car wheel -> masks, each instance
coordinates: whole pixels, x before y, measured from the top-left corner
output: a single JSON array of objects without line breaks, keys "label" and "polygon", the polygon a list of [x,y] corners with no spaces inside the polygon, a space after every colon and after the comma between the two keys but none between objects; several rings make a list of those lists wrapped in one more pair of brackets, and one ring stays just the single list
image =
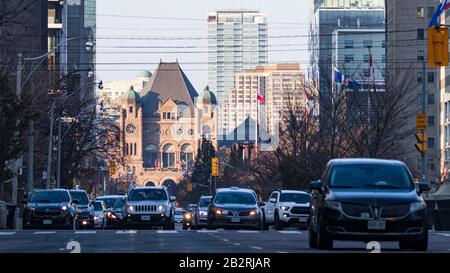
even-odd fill
[{"label": "car wheel", "polygon": [[268,226],[266,219],[265,214],[263,211],[262,222],[262,229],[264,230],[268,230],[269,228],[269,224]]},{"label": "car wheel", "polygon": [[427,251],[428,249],[428,232],[425,232],[423,238],[417,240],[411,241],[400,241],[399,244],[400,249],[404,250],[409,249],[413,250],[414,251]]},{"label": "car wheel", "polygon": [[326,250],[334,248],[333,247],[333,240],[330,239],[325,236],[325,232],[324,228],[323,228],[320,220],[319,220],[317,225],[317,248],[320,249]]},{"label": "car wheel", "polygon": [[279,221],[279,216],[277,211],[276,210],[274,217],[274,226],[275,230],[281,230],[282,228],[282,224],[280,220]]}]

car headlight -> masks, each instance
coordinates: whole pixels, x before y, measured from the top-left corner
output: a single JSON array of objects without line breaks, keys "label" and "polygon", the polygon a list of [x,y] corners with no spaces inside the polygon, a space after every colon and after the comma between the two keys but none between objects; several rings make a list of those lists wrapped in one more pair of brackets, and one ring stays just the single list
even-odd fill
[{"label": "car headlight", "polygon": [[250,214],[248,215],[252,216],[256,216],[257,212],[256,214],[256,211],[250,211]]},{"label": "car headlight", "polygon": [[192,217],[190,213],[187,213],[184,215],[185,219],[190,220],[191,218]]},{"label": "car headlight", "polygon": [[217,215],[222,215],[222,210],[221,209],[217,209],[216,212]]},{"label": "car headlight", "polygon": [[108,212],[107,216],[109,217],[107,218],[116,219],[117,219],[117,216],[110,212]]},{"label": "car headlight", "polygon": [[337,201],[326,201],[325,204],[327,208],[328,206],[328,208],[340,211],[342,210],[342,207],[341,202]]},{"label": "car headlight", "polygon": [[94,220],[97,221],[100,219],[98,216],[94,216]]},{"label": "car headlight", "polygon": [[67,211],[68,209],[69,208],[65,205],[64,204],[61,208],[62,211]]},{"label": "car headlight", "polygon": [[207,211],[199,211],[199,215],[202,216],[207,216],[208,212],[207,214]]},{"label": "car headlight", "polygon": [[158,209],[160,212],[164,211],[165,207],[164,205],[160,205],[159,204]]},{"label": "car headlight", "polygon": [[426,208],[426,205],[424,201],[420,201],[418,202],[414,202],[410,204],[410,207],[409,212],[411,213],[416,211],[421,210]]},{"label": "car headlight", "polygon": [[281,206],[281,209],[285,211],[288,211],[290,207],[288,206]]},{"label": "car headlight", "polygon": [[129,207],[128,205],[128,210],[132,212],[134,211],[134,208],[131,204]]}]

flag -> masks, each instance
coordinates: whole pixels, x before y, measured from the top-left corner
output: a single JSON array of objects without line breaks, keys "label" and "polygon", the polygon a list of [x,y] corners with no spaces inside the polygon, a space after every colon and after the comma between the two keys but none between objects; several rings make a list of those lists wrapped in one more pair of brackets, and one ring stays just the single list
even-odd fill
[{"label": "flag", "polygon": [[265,104],[266,102],[266,100],[262,95],[258,94],[257,97],[257,99],[261,104]]},{"label": "flag", "polygon": [[348,77],[342,72],[336,68],[334,68],[334,82],[335,82],[355,91],[360,91],[362,88],[361,84],[358,82]]},{"label": "flag", "polygon": [[436,9],[436,10],[429,23],[429,27],[432,27],[438,25],[438,21],[441,14],[450,8],[450,3],[446,3],[449,1],[447,0],[445,0],[444,3],[440,3]]}]

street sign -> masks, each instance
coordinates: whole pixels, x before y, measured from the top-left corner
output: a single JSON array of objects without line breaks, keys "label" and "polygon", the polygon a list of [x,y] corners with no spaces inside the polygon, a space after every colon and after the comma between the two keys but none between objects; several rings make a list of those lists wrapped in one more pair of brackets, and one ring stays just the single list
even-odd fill
[{"label": "street sign", "polygon": [[424,131],[426,128],[426,119],[427,117],[425,113],[418,113],[416,117],[416,130],[419,131]]},{"label": "street sign", "polygon": [[212,162],[211,170],[211,174],[214,178],[215,177],[219,176],[219,158],[217,157],[213,157],[211,162]]},{"label": "street sign", "polygon": [[419,143],[415,144],[416,149],[421,153],[425,153],[426,152],[428,147],[427,146],[427,135],[425,134],[416,134],[415,136],[418,142]]}]

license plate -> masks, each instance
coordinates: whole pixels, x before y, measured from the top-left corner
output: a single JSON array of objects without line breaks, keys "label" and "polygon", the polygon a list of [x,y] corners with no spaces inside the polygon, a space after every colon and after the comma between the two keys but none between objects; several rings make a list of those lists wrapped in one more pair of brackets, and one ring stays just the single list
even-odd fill
[{"label": "license plate", "polygon": [[299,222],[304,223],[306,223],[308,219],[307,217],[300,217],[299,220]]},{"label": "license plate", "polygon": [[386,222],[384,221],[374,220],[376,221],[368,221],[368,229],[375,230],[385,230],[386,228]]},{"label": "license plate", "polygon": [[233,217],[232,219],[231,217],[231,222],[235,223],[239,223],[240,222],[240,218],[238,217]]},{"label": "license plate", "polygon": [[52,220],[43,220],[43,224],[46,225],[51,225],[52,224]]},{"label": "license plate", "polygon": [[142,215],[144,216],[141,216],[141,220],[144,221],[150,221],[150,216],[146,215]]},{"label": "license plate", "polygon": [[223,210],[222,213],[223,215],[227,215],[228,213],[228,211],[227,210]]}]

